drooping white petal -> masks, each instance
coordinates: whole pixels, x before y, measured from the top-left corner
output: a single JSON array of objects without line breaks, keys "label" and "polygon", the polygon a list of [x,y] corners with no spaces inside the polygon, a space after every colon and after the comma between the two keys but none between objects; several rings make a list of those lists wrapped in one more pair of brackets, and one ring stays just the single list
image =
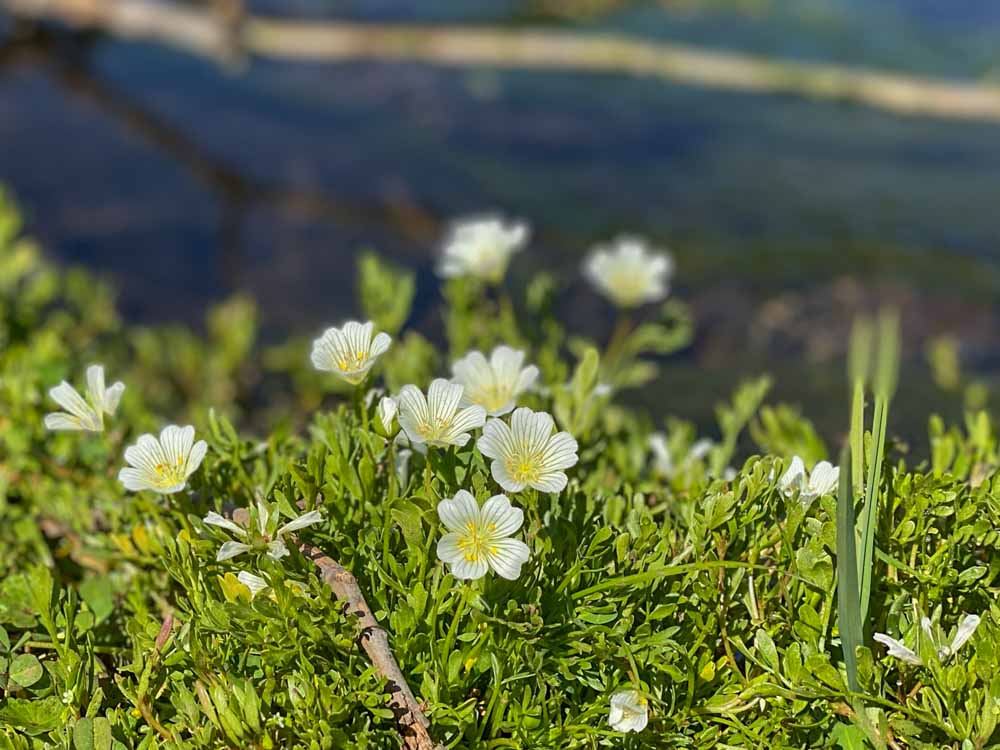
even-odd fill
[{"label": "drooping white petal", "polygon": [[262,577],[246,571],[242,571],[237,575],[237,579],[250,590],[251,598],[254,598],[257,594],[266,589],[269,585],[266,579]]},{"label": "drooping white petal", "polygon": [[874,633],[873,639],[887,647],[889,655],[913,665],[921,665],[922,662],[919,656],[913,651],[900,642],[883,633]]},{"label": "drooping white petal", "polygon": [[278,560],[290,554],[290,552],[285,542],[281,539],[277,538],[268,543],[267,548],[267,555],[274,560]]},{"label": "drooping white petal", "polygon": [[88,392],[91,403],[94,407],[103,409],[104,404],[105,384],[104,368],[100,365],[96,364],[88,367],[86,371],[86,377]]},{"label": "drooping white petal", "polygon": [[125,389],[125,385],[119,381],[110,386],[104,393],[103,408],[106,414],[110,416],[114,415],[119,405],[122,396]]},{"label": "drooping white petal", "polygon": [[287,533],[289,533],[323,521],[322,515],[318,510],[314,510],[299,516],[280,527],[276,532],[276,536],[280,537]]},{"label": "drooping white petal", "polygon": [[50,389],[49,394],[52,399],[70,414],[77,417],[85,424],[93,423],[94,417],[94,411],[80,395],[75,388],[66,381],[62,381],[60,384]]},{"label": "drooping white petal", "polygon": [[250,546],[244,543],[233,541],[227,541],[222,545],[217,554],[216,560],[219,561],[230,559],[250,550]]},{"label": "drooping white petal", "polygon": [[981,621],[980,615],[966,615],[959,624],[954,637],[950,646],[950,653],[954,654],[971,638]]},{"label": "drooping white petal", "polygon": [[247,533],[246,529],[216,512],[212,511],[207,514],[203,520],[204,523],[224,528],[240,537],[246,537]]},{"label": "drooping white petal", "polygon": [[69,430],[74,430],[78,431],[87,429],[82,423],[80,418],[64,412],[54,412],[45,415],[43,422],[45,427],[50,431]]}]

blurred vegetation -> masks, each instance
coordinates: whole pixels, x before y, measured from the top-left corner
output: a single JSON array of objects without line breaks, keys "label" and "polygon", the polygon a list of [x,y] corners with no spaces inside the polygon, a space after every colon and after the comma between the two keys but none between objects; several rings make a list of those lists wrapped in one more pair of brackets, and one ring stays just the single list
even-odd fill
[{"label": "blurred vegetation", "polygon": [[[487,289],[456,279],[445,288],[448,356],[407,325],[413,276],[368,254],[359,263],[360,314],[395,335],[377,375],[390,393],[409,381],[424,387],[457,354],[502,343],[523,347],[542,372],[543,388],[526,396],[527,406],[548,411],[578,440],[580,461],[561,495],[520,494],[531,558],[518,580],[455,581],[433,555],[441,530],[434,505],[463,487],[482,497],[497,491],[475,446],[410,457],[407,471],[399,471],[402,448],[369,430],[377,399],[345,391],[308,366],[308,341],[296,340],[262,351],[256,345],[253,301],[237,297],[210,311],[201,334],[179,327],[133,328],[117,315],[111,290],[88,274],[56,268],[22,232],[15,207],[3,198],[0,220],[0,748],[396,748],[401,742],[380,678],[357,645],[354,618],[336,604],[304,555],[216,562],[219,538],[200,518],[265,499],[290,517],[300,505],[321,510],[325,520],[302,534],[352,571],[381,623],[410,686],[426,706],[434,737],[453,748],[737,747],[798,748],[997,748],[1000,711],[1000,452],[990,416],[971,412],[962,426],[930,418],[931,458],[911,466],[887,441],[882,480],[870,490],[880,503],[870,612],[856,656],[859,691],[847,687],[836,599],[837,499],[827,495],[807,506],[776,486],[793,454],[810,465],[830,455],[808,419],[787,405],[767,405],[768,378],[751,379],[718,406],[718,436],[706,454],[695,450],[695,427],[677,419],[663,425],[616,402],[621,389],[639,387],[656,374],[657,358],[686,344],[692,335],[690,314],[673,300],[604,346],[576,335],[551,313],[558,281],[541,273],[522,290]],[[124,445],[167,422],[192,423],[211,448],[186,491],[165,500],[125,493],[116,478]],[[85,366],[97,360],[127,385],[121,408],[104,434],[45,433],[46,391],[64,378],[77,383]],[[965,612],[984,618],[969,644],[952,656],[921,648],[921,667],[891,659],[870,637],[877,631],[915,643],[922,614],[948,634]],[[623,737],[607,724],[610,694],[627,687],[648,695],[652,718],[644,732]],[[963,387],[953,345],[938,341],[930,353],[943,388]],[[676,461],[669,470],[653,461],[648,442],[657,426]],[[254,597],[236,577],[242,563],[267,578],[269,589]]]}]

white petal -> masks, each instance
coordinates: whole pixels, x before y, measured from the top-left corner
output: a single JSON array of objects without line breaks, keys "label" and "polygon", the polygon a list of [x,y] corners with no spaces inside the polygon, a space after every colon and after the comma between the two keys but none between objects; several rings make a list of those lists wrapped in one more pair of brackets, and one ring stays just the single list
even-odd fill
[{"label": "white petal", "polygon": [[260,576],[242,570],[237,576],[237,579],[250,590],[251,598],[255,597],[256,595],[269,586],[268,582]]},{"label": "white petal", "polygon": [[951,653],[956,653],[971,637],[979,625],[981,620],[980,616],[974,615],[966,615],[960,623],[957,630],[950,647]]},{"label": "white petal", "polygon": [[428,390],[427,401],[429,414],[433,420],[440,421],[452,418],[456,411],[461,400],[463,391],[462,386],[448,381],[442,378],[433,380]]},{"label": "white petal", "polygon": [[75,430],[77,431],[86,429],[79,418],[64,412],[55,412],[45,415],[44,420],[44,424],[47,429],[52,431],[65,430]]},{"label": "white petal", "polygon": [[794,456],[785,474],[779,479],[778,486],[783,493],[788,496],[792,495],[796,490],[800,490],[804,482],[805,474],[805,468],[802,459],[798,456]]},{"label": "white petal", "polygon": [[193,426],[182,427],[175,425],[167,425],[161,432],[159,440],[162,447],[166,463],[172,467],[178,467],[184,465],[191,451],[195,433]]},{"label": "white petal", "polygon": [[515,493],[521,491],[527,486],[526,483],[516,480],[509,474],[503,461],[499,459],[494,459],[491,464],[491,474],[496,482],[506,491]]},{"label": "white petal", "polygon": [[135,492],[150,489],[155,489],[155,486],[149,481],[147,473],[140,469],[129,467],[125,467],[120,470],[118,476],[119,481],[123,484],[126,490]]},{"label": "white petal", "polygon": [[100,365],[96,364],[88,367],[86,371],[86,377],[88,392],[91,403],[94,408],[103,408],[104,401],[105,385],[104,368]]},{"label": "white petal", "polygon": [[538,480],[530,483],[533,488],[540,492],[555,494],[562,492],[568,482],[568,477],[563,471],[555,471],[553,472],[547,472],[539,476]]},{"label": "white petal", "polygon": [[463,556],[450,564],[452,575],[456,578],[464,580],[473,580],[483,577],[489,569],[489,565],[484,557],[480,557],[475,560],[470,561]]},{"label": "white petal", "polygon": [[826,461],[821,461],[814,466],[808,483],[810,492],[817,497],[831,494],[837,489],[837,485],[839,481],[839,467],[835,467]]},{"label": "white petal", "polygon": [[276,533],[279,538],[285,534],[323,521],[322,514],[317,510],[313,510],[298,517],[280,527]]},{"label": "white petal", "polygon": [[188,477],[200,466],[206,454],[208,446],[204,440],[200,440],[193,445],[188,456],[186,466],[185,476]]},{"label": "white petal", "polygon": [[524,542],[514,539],[501,539],[495,541],[486,554],[488,564],[498,575],[509,580],[515,580],[519,577],[522,565],[530,558],[530,550]]},{"label": "white petal", "polygon": [[511,444],[513,437],[510,429],[506,423],[499,419],[494,418],[485,424],[482,434],[478,440],[476,446],[480,453],[489,458],[499,459],[506,454],[507,447]]},{"label": "white petal", "polygon": [[248,531],[234,522],[213,511],[207,514],[203,520],[204,523],[226,529],[239,536],[246,537]]},{"label": "white petal", "polygon": [[495,537],[506,537],[510,536],[520,529],[523,523],[524,512],[519,508],[513,507],[508,498],[503,494],[490,497],[483,505],[480,514],[480,523],[488,529],[488,533]]},{"label": "white petal", "polygon": [[[398,399],[400,415],[399,419],[402,425],[404,416],[408,419],[412,419],[416,423],[428,421],[428,408],[427,401],[421,390],[414,385],[410,384],[402,388]],[[412,441],[413,437],[408,431],[407,434]]]},{"label": "white petal", "polygon": [[243,543],[232,541],[227,541],[222,545],[217,554],[216,560],[221,561],[233,558],[251,549],[249,545]]},{"label": "white petal", "polygon": [[268,548],[267,555],[274,560],[278,560],[290,554],[286,544],[280,539],[276,539],[268,543],[267,548]]},{"label": "white petal", "polygon": [[[453,417],[450,434],[456,437],[461,434],[469,432],[474,429],[478,429],[484,425],[486,418],[486,411],[482,406],[474,405],[465,408],[460,411]],[[462,444],[464,445],[468,438]]]},{"label": "white petal", "polygon": [[478,526],[480,522],[480,512],[478,504],[473,496],[467,490],[459,490],[452,499],[445,499],[440,502],[437,507],[439,518],[449,531],[461,532],[466,531],[469,524]]},{"label": "white petal", "polygon": [[103,408],[106,414],[110,416],[114,415],[118,407],[121,398],[125,389],[125,385],[121,382],[117,382],[105,391],[104,395]]},{"label": "white petal", "polygon": [[156,476],[156,467],[167,462],[159,441],[153,435],[145,434],[140,436],[135,444],[125,449],[124,456],[126,462],[132,466],[143,470],[152,476]]},{"label": "white petal", "polygon": [[439,540],[436,548],[438,559],[447,564],[454,564],[465,556],[459,545],[462,536],[461,532],[455,531],[450,531],[442,536]]},{"label": "white petal", "polygon": [[387,351],[391,343],[391,338],[386,332],[381,332],[375,336],[370,345],[369,354],[370,360],[379,357]]},{"label": "white petal", "polygon": [[542,454],[542,465],[547,470],[554,470],[570,468],[576,464],[578,460],[577,452],[578,448],[577,442],[568,432],[561,432],[550,437]]},{"label": "white petal", "polygon": [[49,391],[49,395],[70,414],[78,418],[83,429],[94,431],[100,431],[103,427],[101,417],[80,395],[68,382],[64,381]]},{"label": "white petal", "polygon": [[889,655],[907,663],[921,666],[922,662],[919,656],[900,642],[883,633],[874,633],[873,639],[887,647]]}]

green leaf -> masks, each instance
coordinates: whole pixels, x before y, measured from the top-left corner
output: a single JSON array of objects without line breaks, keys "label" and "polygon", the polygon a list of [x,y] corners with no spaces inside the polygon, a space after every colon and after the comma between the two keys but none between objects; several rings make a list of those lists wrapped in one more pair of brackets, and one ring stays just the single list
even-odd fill
[{"label": "green leaf", "polygon": [[13,659],[10,664],[9,673],[10,680],[20,686],[25,688],[29,687],[38,681],[44,675],[44,670],[41,664],[35,656],[31,654],[21,654]]},{"label": "green leaf", "polygon": [[109,578],[101,576],[87,579],[78,588],[81,597],[93,613],[95,620],[95,625],[101,623],[110,616],[114,609],[113,594],[112,586]]},{"label": "green leaf", "polygon": [[837,564],[838,582],[837,586],[838,620],[849,686],[854,693],[860,690],[858,678],[857,649],[862,643],[862,625],[857,575],[858,565],[855,536],[854,502],[852,492],[851,465],[848,460],[848,451],[846,445],[841,453],[840,481],[837,502]]},{"label": "green leaf", "polygon": [[112,734],[110,722],[105,717],[85,718],[79,720],[73,728],[73,743],[75,750],[110,750],[112,746]]},{"label": "green leaf", "polygon": [[55,730],[63,724],[63,715],[65,708],[58,697],[51,696],[47,698],[36,700],[14,699],[8,699],[0,709],[0,726],[4,723],[19,729],[30,735],[38,735]]}]

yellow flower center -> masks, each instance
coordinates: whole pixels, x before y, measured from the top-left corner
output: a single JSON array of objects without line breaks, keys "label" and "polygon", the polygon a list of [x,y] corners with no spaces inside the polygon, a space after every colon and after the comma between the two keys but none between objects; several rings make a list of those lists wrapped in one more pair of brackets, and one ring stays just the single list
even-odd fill
[{"label": "yellow flower center", "polygon": [[417,428],[419,434],[426,442],[440,441],[447,437],[452,423],[452,419],[445,419],[441,420],[433,420],[420,423]]},{"label": "yellow flower center", "polygon": [[530,484],[538,481],[540,477],[541,471],[540,462],[536,456],[532,455],[513,455],[505,460],[505,467],[509,475],[517,482]]},{"label": "yellow flower center", "polygon": [[495,385],[484,386],[480,389],[471,400],[476,403],[482,406],[489,412],[493,412],[498,410],[505,406],[511,399],[512,395],[510,388],[504,386],[493,384]]},{"label": "yellow flower center", "polygon": [[617,301],[621,304],[633,304],[640,301],[647,287],[647,279],[644,275],[630,272],[620,272],[612,274],[607,277],[607,286]]},{"label": "yellow flower center", "polygon": [[494,524],[490,523],[483,529],[470,520],[466,525],[466,533],[462,535],[458,541],[458,547],[468,562],[477,562],[483,558],[487,552],[494,554],[498,551],[494,543],[493,534],[496,528]]},{"label": "yellow flower center", "polygon": [[368,358],[368,352],[358,350],[352,355],[348,353],[343,355],[338,361],[337,366],[341,372],[347,372],[359,369],[365,364]]},{"label": "yellow flower center", "polygon": [[179,456],[174,465],[167,463],[160,463],[155,466],[155,475],[153,483],[158,487],[165,488],[177,485],[183,482],[185,478],[184,471],[186,461],[184,456]]}]

